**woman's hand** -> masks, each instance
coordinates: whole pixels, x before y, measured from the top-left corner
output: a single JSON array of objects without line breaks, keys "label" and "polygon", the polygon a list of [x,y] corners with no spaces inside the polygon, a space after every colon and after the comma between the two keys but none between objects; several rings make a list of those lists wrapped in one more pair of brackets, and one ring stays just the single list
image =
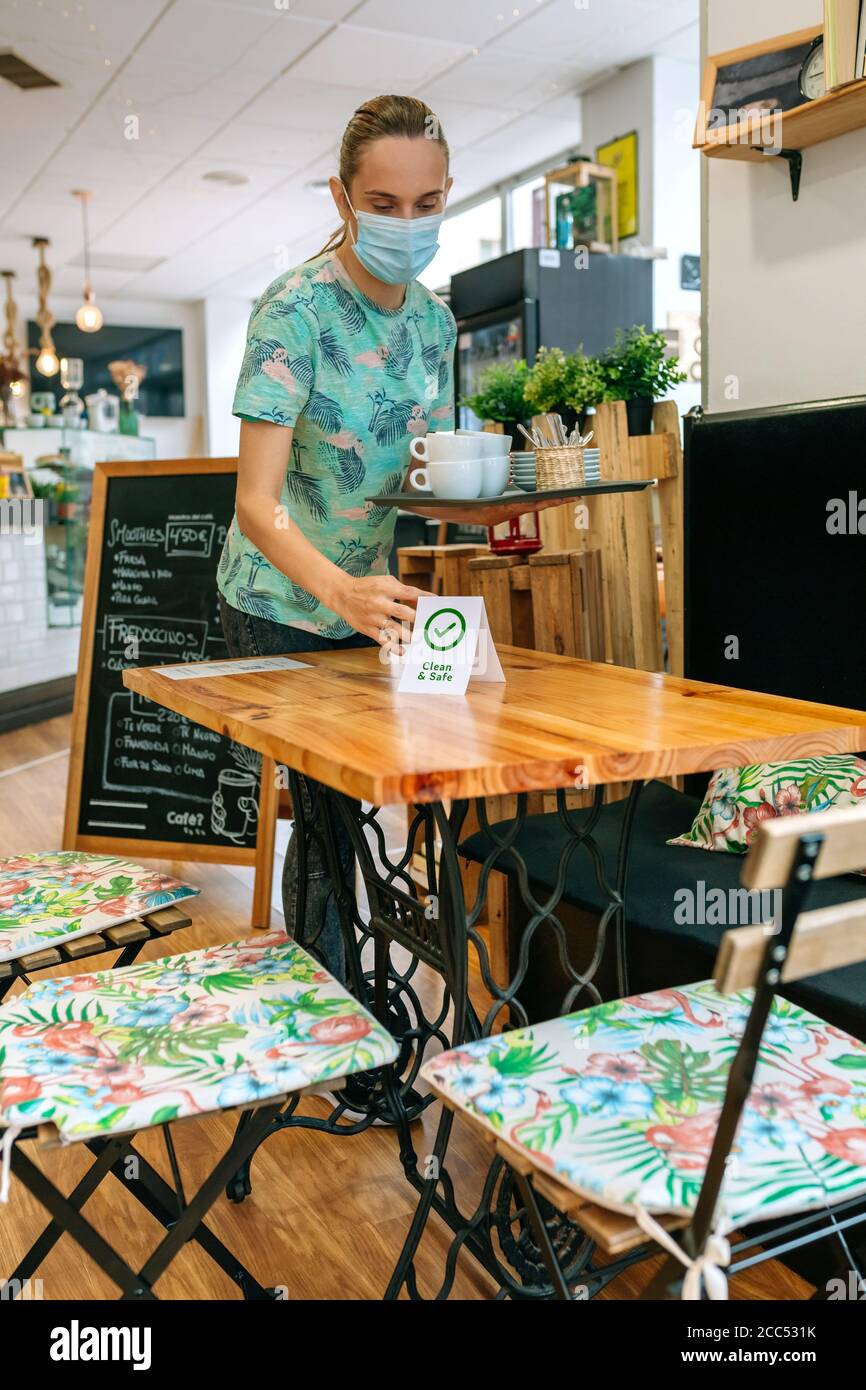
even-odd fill
[{"label": "woman's hand", "polygon": [[402,646],[405,628],[414,621],[417,599],[424,596],[424,591],[401,583],[390,574],[360,578],[346,576],[338,591],[328,604],[336,612],[357,631],[371,637],[385,647],[398,651]]}]

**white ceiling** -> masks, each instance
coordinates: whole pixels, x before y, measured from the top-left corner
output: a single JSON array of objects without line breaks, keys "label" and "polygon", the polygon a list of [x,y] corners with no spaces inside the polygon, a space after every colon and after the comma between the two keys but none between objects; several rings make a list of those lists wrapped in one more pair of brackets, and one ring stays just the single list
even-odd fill
[{"label": "white ceiling", "polygon": [[[314,252],[335,224],[332,204],[306,185],[333,172],[337,142],[352,111],[371,94],[391,90],[420,95],[436,109],[453,150],[456,202],[579,141],[579,92],[595,75],[652,53],[697,59],[697,0],[82,0],[0,0],[0,49],[11,49],[61,83],[60,88],[22,92],[0,78],[0,266],[33,277],[32,235],[49,235],[55,294],[79,295],[82,281],[80,209],[70,190],[91,189],[90,222],[98,297],[196,299],[212,294],[252,297],[278,272],[277,255],[297,260]],[[250,181],[235,188],[206,182],[202,175],[215,170],[244,173]],[[133,256],[159,262],[144,272],[118,258]],[[127,139],[128,116],[139,117],[139,139]],[[98,269],[100,254],[114,261],[114,269]]]}]

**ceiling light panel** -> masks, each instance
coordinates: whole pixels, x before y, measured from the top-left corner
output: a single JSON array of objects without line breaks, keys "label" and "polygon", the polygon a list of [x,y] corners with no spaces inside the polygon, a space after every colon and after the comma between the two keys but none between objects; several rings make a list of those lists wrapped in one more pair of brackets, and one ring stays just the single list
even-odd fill
[{"label": "ceiling light panel", "polygon": [[519,24],[520,19],[537,9],[535,0],[473,0],[435,0],[434,4],[425,0],[368,0],[362,9],[351,21],[353,25],[405,33],[417,39],[423,37],[451,40],[459,34],[461,41],[473,46],[483,45]]},{"label": "ceiling light panel", "polygon": [[304,80],[294,70],[276,81],[243,112],[243,120],[278,127],[281,123],[293,129],[309,131],[337,138],[341,136],[347,122],[357,107],[370,97],[372,88],[359,86],[335,86],[331,80],[319,81]]},{"label": "ceiling light panel", "polygon": [[420,94],[434,108],[442,98],[484,105],[492,105],[507,111],[525,111],[559,94],[559,88],[566,90],[572,79],[572,71],[567,66],[526,59],[512,68],[507,81],[503,81],[503,62],[501,57],[482,56],[469,58],[432,82],[424,86]]},{"label": "ceiling light panel", "polygon": [[593,61],[598,68],[604,67],[594,46],[607,39],[626,41],[630,31],[646,19],[657,24],[659,37],[689,20],[682,17],[684,7],[692,19],[698,18],[699,0],[604,0],[604,4],[591,1],[585,8],[577,8],[571,0],[554,0],[551,4],[541,6],[511,31],[494,40],[487,52],[543,60],[555,55],[558,61],[585,66]]},{"label": "ceiling light panel", "polygon": [[397,89],[408,91],[444,71],[471,51],[469,45],[434,41],[421,42],[409,35],[396,35],[346,24],[333,31],[295,66],[294,75],[303,80],[353,87],[357,86],[359,75],[363,75],[367,97],[381,91]]},{"label": "ceiling light panel", "polygon": [[336,148],[336,141],[319,132],[291,129],[284,124],[273,126],[243,120],[231,123],[200,151],[201,158],[227,162],[238,161],[245,165],[258,165],[281,170],[286,177]]},{"label": "ceiling light panel", "polygon": [[21,0],[14,6],[6,0],[3,6],[3,33],[10,46],[19,49],[25,41],[38,45],[41,51],[41,59],[28,52],[29,60],[46,65],[45,53],[59,54],[63,50],[78,50],[115,56],[129,52],[157,19],[165,4],[165,0],[135,0],[135,4],[106,0],[88,0],[84,3],[75,3],[70,0]]},{"label": "ceiling light panel", "polygon": [[246,10],[241,17],[236,9],[213,5],[210,0],[177,0],[137,51],[135,62],[138,71],[159,73],[163,66],[182,61],[183,65],[208,75],[212,81],[239,72],[258,75],[260,79],[271,79],[329,30],[329,23],[313,18],[298,18],[293,4],[287,12],[272,5],[268,10]]}]

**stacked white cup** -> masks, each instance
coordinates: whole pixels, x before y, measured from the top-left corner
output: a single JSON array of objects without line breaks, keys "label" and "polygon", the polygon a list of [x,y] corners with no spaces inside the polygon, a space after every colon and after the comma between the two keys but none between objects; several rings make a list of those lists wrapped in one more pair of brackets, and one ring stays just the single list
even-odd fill
[{"label": "stacked white cup", "polygon": [[421,490],[428,490],[439,498],[468,499],[500,496],[509,481],[511,436],[464,430],[436,432],[414,439],[410,446],[412,457],[426,466],[415,470],[409,475],[412,486]]}]

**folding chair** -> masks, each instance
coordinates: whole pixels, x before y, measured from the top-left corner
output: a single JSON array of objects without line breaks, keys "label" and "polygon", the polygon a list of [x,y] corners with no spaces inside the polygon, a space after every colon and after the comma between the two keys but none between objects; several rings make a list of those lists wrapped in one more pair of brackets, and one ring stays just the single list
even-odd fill
[{"label": "folding chair", "polygon": [[[774,922],[724,932],[712,980],[598,1005],[572,1015],[467,1044],[429,1061],[421,1072],[444,1103],[492,1140],[510,1167],[557,1297],[586,1299],[592,1280],[568,1287],[548,1229],[562,1212],[622,1268],[662,1249],[668,1257],[642,1297],[727,1298],[727,1275],[836,1234],[852,1267],[857,1268],[843,1232],[866,1221],[866,1045],[777,995],[777,987],[866,958],[866,899],[805,912],[810,882],[861,869],[866,865],[866,806],[763,822],[740,879],[749,890],[782,889]],[[731,1256],[727,1234],[751,1226]]]},{"label": "folding chair", "polygon": [[[301,947],[281,933],[97,973],[42,980],[0,1007],[0,1150],[4,1159],[0,1200],[8,1200],[9,1169],[43,1205],[52,1219],[9,1279],[26,1281],[66,1231],[118,1286],[124,1299],[155,1299],[154,1285],[183,1246],[192,1239],[252,1298],[272,1297],[202,1222],[226,1182],[259,1144],[289,1095],[340,1088],[346,1077],[392,1063],[398,1046],[372,1016]],[[82,1207],[110,1172],[166,1227],[166,1234],[142,1267],[136,1271],[83,1217]],[[173,1122],[235,1109],[245,1112],[231,1143],[194,1196],[186,1198],[170,1128]],[[95,1161],[68,1197],[62,1194],[24,1151],[25,1142],[86,1144]],[[133,1148],[136,1132],[156,1126],[162,1127],[173,1184],[167,1182]]]},{"label": "folding chair", "polygon": [[107,951],[120,951],[114,966],[131,965],[147,941],[163,937],[191,924],[191,918],[175,905],[199,892],[191,885],[124,859],[75,851],[37,852],[0,859],[0,1002],[18,979],[29,985],[32,974]]}]

